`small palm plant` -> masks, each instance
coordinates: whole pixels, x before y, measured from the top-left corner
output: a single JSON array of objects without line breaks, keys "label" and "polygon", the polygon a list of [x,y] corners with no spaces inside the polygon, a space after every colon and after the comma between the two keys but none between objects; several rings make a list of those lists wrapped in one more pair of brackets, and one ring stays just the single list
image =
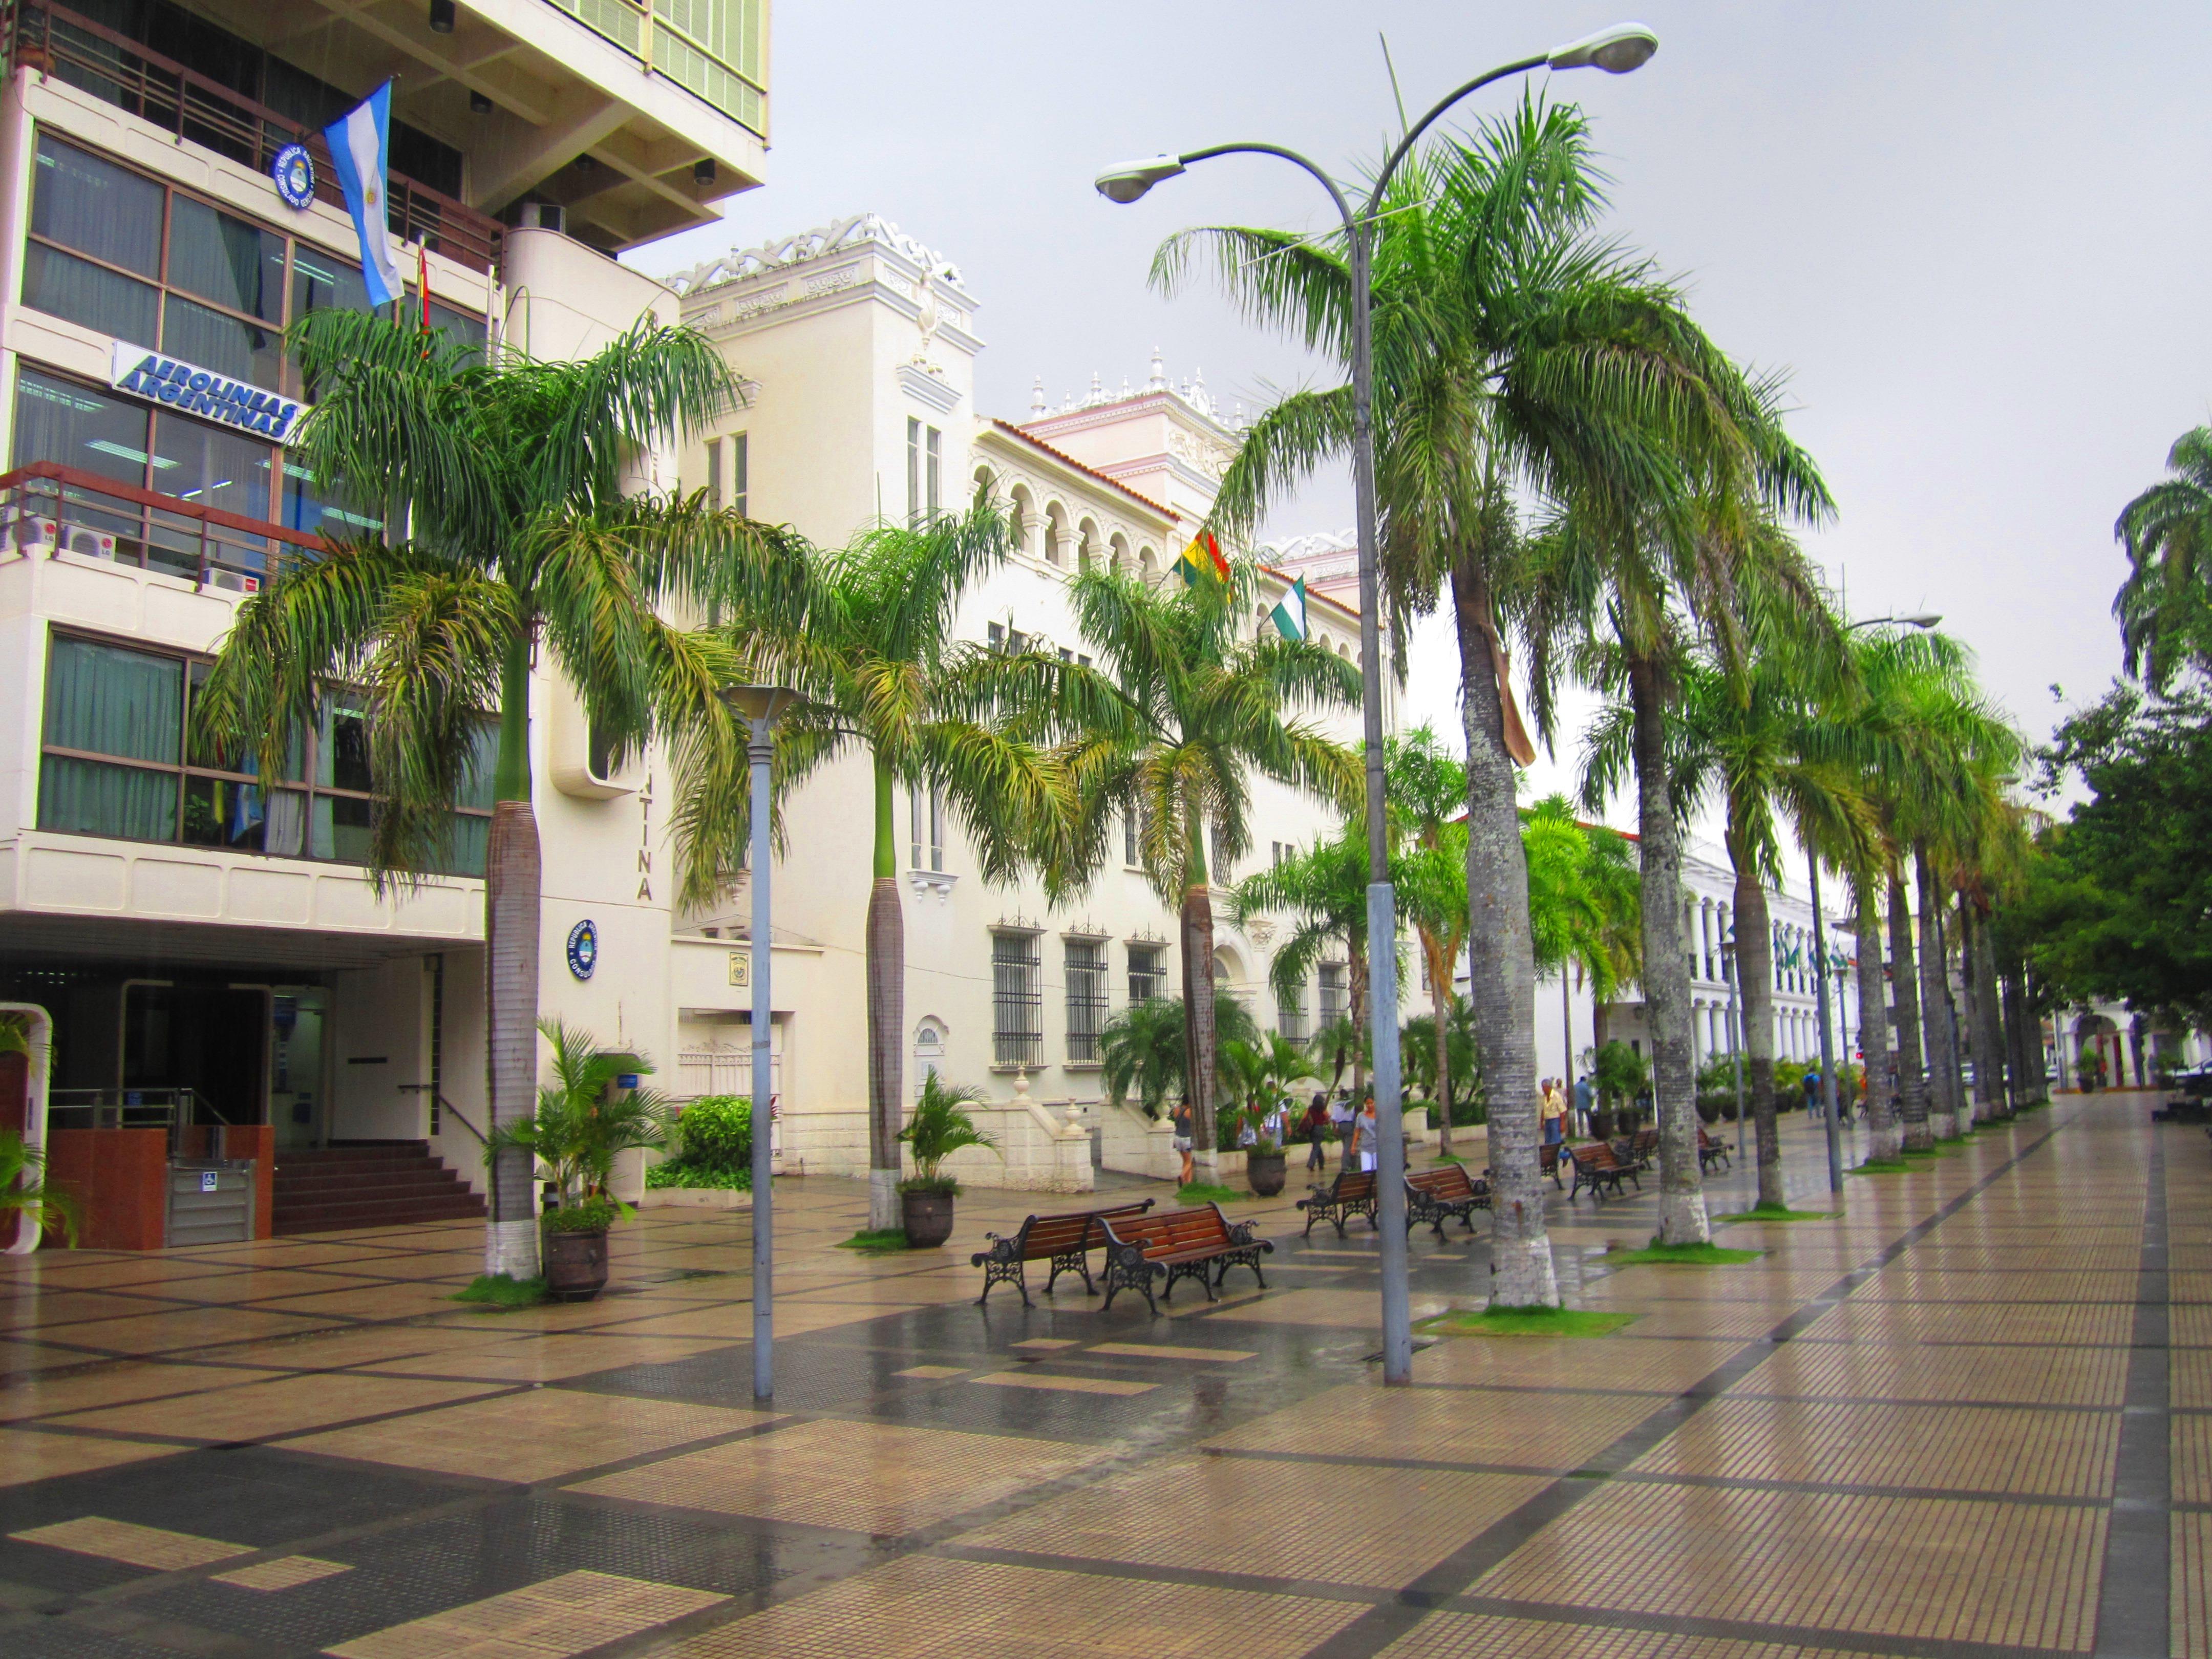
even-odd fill
[{"label": "small palm plant", "polygon": [[553,1080],[538,1089],[537,1110],[529,1117],[495,1130],[487,1156],[511,1147],[525,1151],[546,1167],[560,1194],[560,1208],[548,1217],[546,1225],[562,1231],[594,1231],[629,1212],[606,1191],[615,1157],[632,1149],[664,1149],[667,1144],[668,1111],[664,1096],[652,1089],[617,1090],[612,1087],[620,1075],[651,1073],[652,1067],[635,1054],[601,1048],[588,1033],[570,1029],[558,1020],[544,1020],[538,1028],[553,1048]]},{"label": "small palm plant", "polygon": [[998,1151],[997,1140],[976,1126],[966,1108],[984,1101],[982,1091],[972,1085],[953,1086],[933,1071],[927,1076],[921,1093],[907,1125],[897,1138],[911,1151],[916,1174],[899,1182],[900,1192],[954,1196],[959,1189],[957,1182],[942,1173],[942,1162],[954,1152],[974,1146]]},{"label": "small palm plant", "polygon": [[[72,1248],[78,1243],[79,1210],[73,1194],[48,1182],[44,1177],[45,1154],[42,1149],[27,1144],[20,1133],[0,1130],[0,1243],[4,1243],[18,1228],[32,1234],[58,1229]],[[0,1026],[0,1052],[27,1052],[27,1048],[15,1049],[5,1047],[6,1029]]]}]

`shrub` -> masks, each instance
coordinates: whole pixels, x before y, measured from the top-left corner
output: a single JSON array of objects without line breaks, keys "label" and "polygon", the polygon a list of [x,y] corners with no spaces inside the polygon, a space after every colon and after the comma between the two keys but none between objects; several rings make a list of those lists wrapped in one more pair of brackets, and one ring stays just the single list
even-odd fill
[{"label": "shrub", "polygon": [[750,1171],[752,1153],[751,1109],[750,1097],[728,1095],[703,1097],[684,1106],[677,1124],[680,1152],[672,1162],[701,1172]]}]

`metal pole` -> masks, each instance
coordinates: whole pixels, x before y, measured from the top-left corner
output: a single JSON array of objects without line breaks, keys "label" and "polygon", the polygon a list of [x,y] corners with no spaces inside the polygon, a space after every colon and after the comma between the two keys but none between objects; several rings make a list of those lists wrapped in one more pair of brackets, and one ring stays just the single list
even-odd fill
[{"label": "metal pole", "polygon": [[750,878],[751,890],[750,952],[752,1066],[751,1145],[753,1240],[753,1391],[757,1400],[766,1401],[773,1395],[772,1073],[770,775],[773,753],[769,720],[749,720],[748,755],[751,785]]},{"label": "metal pole", "polygon": [[1817,857],[1808,848],[1808,855],[1816,957],[1816,987],[1820,1027],[1820,1044],[1831,1194],[1838,1196],[1844,1188],[1838,1115],[1838,1097],[1829,1018],[1828,970]]}]

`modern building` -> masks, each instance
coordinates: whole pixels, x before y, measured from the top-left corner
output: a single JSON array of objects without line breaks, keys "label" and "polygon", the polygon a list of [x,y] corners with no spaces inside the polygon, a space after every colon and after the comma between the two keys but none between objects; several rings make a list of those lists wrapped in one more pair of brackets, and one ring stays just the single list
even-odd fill
[{"label": "modern building", "polygon": [[[357,240],[319,129],[392,78],[388,215],[434,322],[459,337],[507,336],[543,358],[586,353],[648,312],[673,319],[675,296],[611,256],[714,216],[714,203],[763,179],[767,127],[765,0],[446,0],[371,8],[295,0],[26,0],[4,10],[7,76],[0,94],[0,998],[49,1007],[58,1027],[57,1103],[238,1130],[233,1146],[307,1149],[344,1140],[419,1141],[473,1178],[483,1095],[481,868],[488,798],[464,799],[454,867],[381,896],[361,873],[371,808],[361,696],[342,687],[325,695],[283,787],[191,756],[184,735],[210,652],[277,561],[311,555],[334,517],[285,445],[307,392],[281,355],[279,331],[307,309],[364,304]],[[665,1047],[673,1027],[664,976],[671,924],[665,884],[639,873],[660,854],[650,800],[598,779],[574,695],[544,674],[532,689],[549,872],[545,961],[559,965],[570,907],[592,911],[620,971],[588,983],[549,970],[544,1006],[611,1038]],[[312,187],[289,172],[277,157],[295,143],[309,152]]]}]

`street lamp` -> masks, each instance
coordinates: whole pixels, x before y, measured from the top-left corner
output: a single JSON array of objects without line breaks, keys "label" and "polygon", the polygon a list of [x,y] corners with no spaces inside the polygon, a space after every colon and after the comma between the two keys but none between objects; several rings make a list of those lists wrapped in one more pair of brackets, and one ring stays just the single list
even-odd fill
[{"label": "street lamp", "polygon": [[1411,126],[1386,160],[1357,215],[1339,184],[1319,166],[1297,152],[1270,143],[1236,143],[1123,163],[1097,176],[1094,187],[1109,201],[1127,205],[1200,161],[1231,154],[1269,155],[1303,169],[1324,188],[1340,216],[1347,240],[1352,293],[1353,438],[1369,866],[1367,938],[1374,941],[1370,991],[1378,1141],[1377,1180],[1382,1275],[1384,1381],[1394,1385],[1410,1382],[1412,1351],[1405,1212],[1404,1147],[1395,940],[1397,932],[1383,807],[1384,771],[1372,405],[1371,291],[1368,231],[1397,167],[1425,131],[1459,101],[1496,80],[1539,69],[1599,68],[1615,74],[1633,70],[1656,52],[1656,34],[1639,24],[1624,24],[1493,70],[1456,88]]},{"label": "street lamp", "polygon": [[770,849],[772,728],[776,719],[797,697],[789,689],[764,685],[742,685],[726,689],[722,698],[747,724],[751,792],[750,869],[751,908],[750,951],[752,1066],[751,1133],[753,1244],[753,1390],[757,1401],[769,1401],[773,1395],[772,1128],[771,1054],[772,1051]]},{"label": "street lamp", "polygon": [[1891,616],[1865,618],[1844,623],[1843,631],[1848,632],[1863,628],[1894,625],[1928,630],[1940,624],[1944,618],[1939,614],[1920,613],[1908,616]]}]

